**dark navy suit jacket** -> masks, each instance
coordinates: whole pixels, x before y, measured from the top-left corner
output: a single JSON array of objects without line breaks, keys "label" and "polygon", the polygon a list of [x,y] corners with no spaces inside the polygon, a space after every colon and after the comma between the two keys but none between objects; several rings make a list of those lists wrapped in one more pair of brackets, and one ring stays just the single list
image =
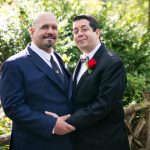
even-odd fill
[{"label": "dark navy suit jacket", "polygon": [[56,113],[61,116],[70,113],[70,108],[72,85],[71,76],[65,68],[63,63],[60,57],[55,53],[55,54],[59,61],[65,77],[65,84],[61,83],[61,79],[57,75],[35,52],[31,50],[29,46],[26,49],[15,55],[11,57],[5,61],[2,67],[1,88],[1,98],[3,109],[7,116],[13,120],[12,134],[11,136],[10,149],[17,150],[61,150],[63,149],[68,150],[72,150],[72,146],[71,141],[69,135],[60,136],[51,134],[56,122],[56,118],[49,116],[44,114],[45,111],[50,111]]}]

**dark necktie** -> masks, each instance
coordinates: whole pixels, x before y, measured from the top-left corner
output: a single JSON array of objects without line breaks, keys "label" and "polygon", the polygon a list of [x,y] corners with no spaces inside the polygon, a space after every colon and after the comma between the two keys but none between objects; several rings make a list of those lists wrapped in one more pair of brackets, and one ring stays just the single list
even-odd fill
[{"label": "dark necktie", "polygon": [[63,83],[64,81],[64,77],[60,69],[57,64],[54,60],[52,56],[51,56],[50,60],[52,67],[52,68],[59,77],[60,78]]}]

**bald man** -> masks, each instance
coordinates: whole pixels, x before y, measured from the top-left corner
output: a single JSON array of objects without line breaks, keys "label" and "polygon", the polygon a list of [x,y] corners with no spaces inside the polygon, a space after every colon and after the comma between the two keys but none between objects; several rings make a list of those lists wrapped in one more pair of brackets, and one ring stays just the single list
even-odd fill
[{"label": "bald man", "polygon": [[[33,25],[29,30],[31,35],[32,41],[24,50],[15,55],[10,57],[3,63],[2,70],[1,85],[0,89],[1,99],[2,105],[5,113],[13,122],[11,138],[10,145],[10,150],[72,150],[72,145],[69,133],[75,130],[75,128],[64,121],[69,117],[70,109],[71,96],[72,86],[71,76],[69,72],[65,69],[63,62],[59,56],[54,50],[53,47],[58,37],[58,30],[57,21],[54,15],[48,12],[44,12],[37,15],[33,21]],[[52,112],[64,117],[53,117],[46,114],[48,112]]]}]

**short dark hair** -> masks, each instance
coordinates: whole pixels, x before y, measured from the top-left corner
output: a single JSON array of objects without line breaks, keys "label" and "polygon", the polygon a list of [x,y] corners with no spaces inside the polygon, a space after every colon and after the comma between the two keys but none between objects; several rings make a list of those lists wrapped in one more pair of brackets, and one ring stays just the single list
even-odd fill
[{"label": "short dark hair", "polygon": [[73,20],[73,22],[80,20],[85,19],[89,21],[89,24],[95,33],[96,29],[98,29],[99,28],[97,20],[93,17],[89,15],[77,15],[79,16],[75,16]]}]

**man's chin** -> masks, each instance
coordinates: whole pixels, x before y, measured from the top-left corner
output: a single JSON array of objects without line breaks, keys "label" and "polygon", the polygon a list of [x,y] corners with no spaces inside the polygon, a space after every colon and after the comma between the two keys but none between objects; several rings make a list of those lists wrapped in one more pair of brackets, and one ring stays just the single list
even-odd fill
[{"label": "man's chin", "polygon": [[53,46],[53,44],[49,44],[45,45],[45,48],[52,48]]},{"label": "man's chin", "polygon": [[88,46],[85,44],[79,44],[78,47],[82,49],[86,48]]},{"label": "man's chin", "polygon": [[51,48],[55,45],[54,44],[53,42],[47,42],[49,43],[45,43],[45,48]]}]

